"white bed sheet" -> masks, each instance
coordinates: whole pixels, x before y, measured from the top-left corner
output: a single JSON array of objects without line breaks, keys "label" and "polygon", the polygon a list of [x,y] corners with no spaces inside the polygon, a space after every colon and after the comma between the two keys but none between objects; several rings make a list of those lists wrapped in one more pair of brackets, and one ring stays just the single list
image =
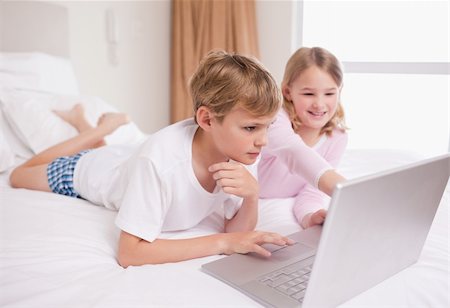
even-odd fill
[{"label": "white bed sheet", "polygon": [[[258,303],[227,285],[204,273],[200,269],[202,264],[223,256],[212,256],[178,263],[122,268],[117,264],[116,256],[119,231],[114,224],[115,212],[93,205],[86,201],[48,193],[9,188],[4,173],[0,179],[0,307],[155,307],[259,307]],[[449,307],[449,219],[450,187],[448,185],[421,256],[419,262],[339,307]],[[384,150],[370,151],[365,150],[359,151],[351,150],[346,153],[340,169],[343,174],[350,178],[412,162],[421,157],[410,153]],[[291,214],[293,199],[261,200],[258,229],[275,231],[284,234],[295,232],[299,228]],[[164,233],[165,238],[181,238],[221,232],[222,221],[218,214],[213,214],[193,229],[181,232]]]}]

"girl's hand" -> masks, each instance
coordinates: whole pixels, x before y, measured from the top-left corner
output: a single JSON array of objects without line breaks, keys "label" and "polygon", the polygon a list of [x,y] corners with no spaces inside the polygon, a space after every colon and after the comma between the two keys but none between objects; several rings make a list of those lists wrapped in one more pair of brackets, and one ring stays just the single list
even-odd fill
[{"label": "girl's hand", "polygon": [[223,234],[223,239],[222,243],[223,247],[223,253],[229,255],[235,253],[240,253],[244,254],[246,253],[253,252],[269,258],[272,253],[260,246],[263,244],[273,244],[281,246],[294,244],[294,241],[284,236],[275,233],[259,231],[250,231],[248,232],[239,232],[227,233]]},{"label": "girl's hand", "polygon": [[258,198],[259,188],[257,181],[253,176],[243,165],[236,162],[230,161],[232,162],[223,162],[214,164],[210,166],[208,170],[213,173],[213,177],[217,185],[221,187],[224,192],[238,196],[244,198]]},{"label": "girl's hand", "polygon": [[325,209],[321,209],[313,213],[307,214],[302,220],[301,224],[303,228],[308,228],[316,225],[320,225],[323,224],[326,217],[327,212]]}]

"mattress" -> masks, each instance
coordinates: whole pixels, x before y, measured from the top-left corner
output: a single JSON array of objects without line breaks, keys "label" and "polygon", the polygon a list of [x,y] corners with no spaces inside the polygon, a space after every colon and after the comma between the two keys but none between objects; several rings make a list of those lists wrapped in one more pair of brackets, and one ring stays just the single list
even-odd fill
[{"label": "mattress", "polygon": [[[114,224],[116,212],[92,204],[84,200],[71,198],[50,193],[10,188],[7,179],[7,173],[1,173],[0,178],[0,307],[210,307],[259,307],[258,303],[233,288],[201,271],[201,265],[224,256],[212,256],[175,263],[129,267],[125,269],[118,265],[116,257],[120,230]],[[449,307],[449,218],[450,188],[448,185],[418,262],[340,306],[346,307]],[[422,158],[413,153],[390,150],[347,150],[339,171],[347,177],[352,178],[406,164]],[[293,198],[260,200],[259,219],[257,229],[288,234],[300,230],[292,214]],[[162,233],[163,238],[185,238],[222,232],[223,222],[219,213],[214,213],[190,230]]]}]

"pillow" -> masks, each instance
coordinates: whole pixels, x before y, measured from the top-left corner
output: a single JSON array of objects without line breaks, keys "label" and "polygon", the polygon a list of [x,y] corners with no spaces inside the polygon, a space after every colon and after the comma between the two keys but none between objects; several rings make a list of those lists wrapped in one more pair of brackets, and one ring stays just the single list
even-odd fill
[{"label": "pillow", "polygon": [[73,68],[69,60],[65,58],[53,56],[48,54],[35,52],[33,53],[0,53],[0,85],[24,89],[29,89],[46,91],[55,93],[75,95],[79,94],[78,85]]},{"label": "pillow", "polygon": [[[8,89],[4,88],[0,90],[0,106],[8,123],[9,123],[15,134],[23,143],[35,153],[38,153],[54,145],[77,135],[76,129],[56,115],[52,110],[67,110],[73,107],[77,103],[81,103],[85,106],[86,117],[91,126],[95,126],[100,116],[106,112],[118,112],[115,108],[105,102],[98,97],[61,95],[35,91],[26,90]],[[141,132],[137,126],[132,122],[128,124],[120,127],[113,133],[105,138],[108,144],[136,144],[142,142],[145,138],[145,134]]]},{"label": "pillow", "polygon": [[22,161],[31,157],[33,153],[22,141],[15,133],[4,116],[4,115],[0,107],[0,130],[2,133],[4,139],[9,148],[16,157],[16,163],[19,163],[18,159]]},{"label": "pillow", "polygon": [[14,166],[15,161],[15,157],[14,153],[7,142],[2,130],[0,130],[0,172],[3,172]]},{"label": "pillow", "polygon": [[15,88],[34,89],[38,88],[39,81],[37,75],[30,73],[12,72],[8,72],[0,71],[0,85],[3,87],[11,87]]}]

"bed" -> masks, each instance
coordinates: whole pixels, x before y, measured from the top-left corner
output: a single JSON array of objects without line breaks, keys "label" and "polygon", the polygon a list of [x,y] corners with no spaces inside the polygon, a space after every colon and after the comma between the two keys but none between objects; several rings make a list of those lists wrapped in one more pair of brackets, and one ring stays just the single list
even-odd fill
[{"label": "bed", "polygon": [[[3,81],[0,91],[0,145],[0,162],[0,307],[147,307],[151,306],[228,307],[256,307],[257,303],[225,284],[202,272],[200,265],[224,256],[212,256],[178,263],[121,268],[116,260],[119,229],[113,224],[116,213],[83,200],[42,192],[11,188],[7,177],[12,169],[34,153],[76,133],[73,129],[50,111],[55,108],[66,109],[81,100],[86,108],[88,117],[93,124],[102,112],[116,109],[97,97],[79,95],[68,60],[40,53],[2,53],[0,57],[0,71]],[[419,262],[346,303],[341,307],[449,307],[449,289],[448,214],[450,188],[447,187],[421,256]],[[352,178],[406,164],[422,159],[421,155],[412,152],[393,150],[353,150],[346,151],[339,171],[348,178]],[[271,199],[260,201],[260,215],[257,229],[289,234],[299,229],[292,214],[293,199]],[[214,213],[193,229],[162,234],[166,238],[183,238],[222,232],[222,219],[219,213]],[[140,142],[145,136],[133,122],[110,136],[109,143]],[[21,77],[49,73],[38,68],[50,65],[61,68],[52,70],[55,75],[25,79]],[[50,80],[56,77],[60,83],[34,83],[29,80]]]},{"label": "bed", "polygon": [[[224,256],[213,256],[170,264],[138,266],[124,269],[118,265],[116,258],[119,231],[114,224],[115,212],[93,205],[86,201],[49,193],[9,188],[7,181],[7,171],[1,174],[0,201],[0,307],[155,307],[258,307],[257,303],[234,289],[202,272],[200,268],[202,264]],[[450,191],[447,187],[420,258],[417,263],[346,303],[340,307],[448,307],[448,278],[448,211]],[[352,177],[410,162],[417,158],[407,153],[397,153],[365,151],[347,151],[340,172]],[[291,211],[293,199],[274,199],[261,201],[258,229],[276,231],[287,235],[298,230]],[[191,230],[162,234],[166,238],[182,238],[214,233],[222,230],[221,217],[216,212]],[[371,161],[370,168],[367,161]]]},{"label": "bed", "polygon": [[[87,201],[49,193],[11,188],[7,177],[13,168],[35,153],[77,132],[53,114],[52,109],[66,109],[81,100],[85,105],[89,119],[93,124],[102,112],[116,109],[99,97],[81,95],[68,57],[55,56],[45,52],[14,52],[0,53],[0,288],[0,307],[237,307],[259,307],[258,303],[227,285],[201,271],[201,265],[224,256],[213,256],[175,263],[121,268],[116,259],[120,231],[114,224],[116,212],[92,204]],[[449,307],[449,219],[450,187],[448,184],[419,260],[419,262],[345,303],[339,307]],[[347,150],[338,171],[348,178],[352,178],[403,165],[422,159],[421,155],[413,152],[383,149],[376,150],[353,149]],[[292,214],[293,199],[261,199],[257,229],[289,234],[300,229]],[[223,227],[221,215],[215,212],[192,229],[161,234],[165,238],[184,238],[221,232]],[[109,136],[109,143],[141,142],[145,136],[133,122]]]}]

